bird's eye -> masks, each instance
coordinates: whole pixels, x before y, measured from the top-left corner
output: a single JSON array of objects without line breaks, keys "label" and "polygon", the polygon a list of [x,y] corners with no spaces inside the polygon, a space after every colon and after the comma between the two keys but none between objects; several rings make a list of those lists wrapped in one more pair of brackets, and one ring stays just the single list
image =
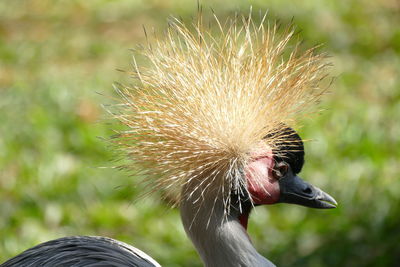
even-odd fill
[{"label": "bird's eye", "polygon": [[276,179],[279,179],[285,176],[286,176],[287,173],[289,168],[288,164],[284,162],[281,162],[277,163],[274,169],[274,172]]}]

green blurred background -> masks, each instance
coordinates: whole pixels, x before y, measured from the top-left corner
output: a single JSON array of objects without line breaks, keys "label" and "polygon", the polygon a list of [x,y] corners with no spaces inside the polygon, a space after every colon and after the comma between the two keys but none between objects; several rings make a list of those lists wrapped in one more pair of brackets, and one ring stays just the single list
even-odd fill
[{"label": "green blurred background", "polygon": [[[113,81],[130,82],[129,77],[115,69],[129,69],[132,53],[128,50],[144,42],[143,26],[164,30],[169,15],[179,16],[189,21],[197,12],[197,1],[171,0],[93,0],[89,1],[3,0],[0,4],[0,262],[40,242],[67,235],[102,235],[122,240],[147,252],[165,266],[201,266],[201,262],[183,230],[177,210],[171,210],[155,197],[137,201],[138,189],[134,187],[134,178],[128,173],[112,168],[119,163],[105,139],[109,137],[117,126],[111,124],[100,105],[113,103]],[[325,211],[287,205],[256,208],[250,222],[249,232],[259,252],[280,266],[398,266],[400,261],[400,86],[400,4],[399,0],[309,1],[269,0],[248,1],[238,0],[225,1],[201,1],[207,13],[211,7],[222,18],[236,12],[247,13],[251,4],[254,10],[269,10],[271,20],[278,19],[284,24],[294,20],[307,47],[323,43],[323,50],[329,53],[334,64],[331,73],[336,79],[321,106],[326,109],[322,114],[306,120],[301,131],[302,138],[314,140],[306,143],[306,164],[301,176],[332,194],[339,203],[338,209]]]}]

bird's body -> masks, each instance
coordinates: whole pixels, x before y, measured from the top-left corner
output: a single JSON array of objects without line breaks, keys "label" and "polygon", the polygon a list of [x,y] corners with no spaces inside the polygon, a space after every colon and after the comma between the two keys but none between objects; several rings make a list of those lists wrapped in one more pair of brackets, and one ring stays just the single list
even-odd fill
[{"label": "bird's body", "polygon": [[[296,44],[294,51],[284,54],[293,34],[291,29],[279,34],[276,26],[265,26],[265,16],[258,25],[249,18],[243,17],[242,25],[236,20],[229,20],[224,24],[216,20],[219,29],[217,33],[203,27],[200,17],[192,33],[186,26],[177,20],[173,21],[164,39],[149,40],[149,45],[139,52],[147,58],[151,66],[146,68],[135,65],[132,75],[139,82],[132,87],[118,87],[123,100],[118,111],[111,113],[129,129],[120,133],[113,143],[124,149],[132,162],[128,167],[141,173],[152,192],[162,191],[164,196],[180,209],[184,228],[206,266],[274,266],[271,262],[259,254],[254,247],[247,233],[247,221],[251,211],[255,206],[282,202],[293,203],[315,208],[333,208],[336,204],[333,198],[319,189],[305,182],[297,176],[304,164],[304,147],[300,137],[289,125],[295,125],[298,117],[309,109],[325,91],[319,88],[319,82],[325,75],[324,57],[315,53],[312,48],[301,54]],[[61,243],[72,239],[67,238],[51,241],[57,248],[63,248]],[[138,262],[155,265],[141,256]],[[81,243],[82,247],[76,247],[77,256],[86,245]],[[35,249],[24,252],[27,260]],[[100,239],[82,238],[90,243]],[[107,244],[120,244],[106,238]],[[13,259],[3,266],[14,266]],[[36,250],[47,254],[40,245]],[[136,251],[133,257],[140,256]]]},{"label": "bird's body", "polygon": [[49,241],[36,246],[0,265],[2,267],[36,267],[72,266],[76,267],[91,266],[130,267],[159,267],[160,265],[147,255],[138,249],[119,241],[105,237],[85,236],[71,236]]}]

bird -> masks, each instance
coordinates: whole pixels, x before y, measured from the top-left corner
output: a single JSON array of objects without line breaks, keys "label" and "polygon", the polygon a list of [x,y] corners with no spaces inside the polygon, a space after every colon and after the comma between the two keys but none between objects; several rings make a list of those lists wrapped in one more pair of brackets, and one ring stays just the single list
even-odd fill
[{"label": "bird", "polygon": [[[266,13],[256,20],[250,11],[250,15],[236,16],[223,21],[213,14],[216,27],[205,26],[201,13],[194,23],[187,24],[173,17],[162,37],[145,33],[148,43],[135,51],[132,70],[128,72],[136,82],[132,85],[115,84],[120,101],[109,111],[112,117],[125,125],[125,130],[120,131],[110,140],[130,161],[125,167],[142,178],[138,183],[146,189],[146,194],[157,194],[179,210],[183,226],[205,266],[275,266],[272,262],[257,252],[247,232],[248,220],[251,213],[257,206],[284,203],[296,204],[312,208],[327,209],[335,208],[338,204],[333,197],[299,177],[305,161],[304,143],[296,130],[302,118],[314,114],[313,110],[328,89],[321,85],[327,74],[327,55],[318,52],[316,47],[306,50],[302,49],[299,41],[294,40],[295,32],[293,24],[282,29],[277,23],[268,22]],[[139,250],[116,240],[100,237],[77,236],[61,238],[38,245],[3,263],[0,267],[27,266],[160,266],[157,262]],[[144,57],[149,64],[139,65],[136,56]]]}]

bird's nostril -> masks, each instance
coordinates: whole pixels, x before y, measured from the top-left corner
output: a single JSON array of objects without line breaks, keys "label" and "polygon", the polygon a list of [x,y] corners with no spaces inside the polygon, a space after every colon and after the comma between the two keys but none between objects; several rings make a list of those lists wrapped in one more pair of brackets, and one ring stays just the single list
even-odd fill
[{"label": "bird's nostril", "polygon": [[307,194],[311,194],[312,193],[312,189],[309,187],[307,187],[302,191]]}]

